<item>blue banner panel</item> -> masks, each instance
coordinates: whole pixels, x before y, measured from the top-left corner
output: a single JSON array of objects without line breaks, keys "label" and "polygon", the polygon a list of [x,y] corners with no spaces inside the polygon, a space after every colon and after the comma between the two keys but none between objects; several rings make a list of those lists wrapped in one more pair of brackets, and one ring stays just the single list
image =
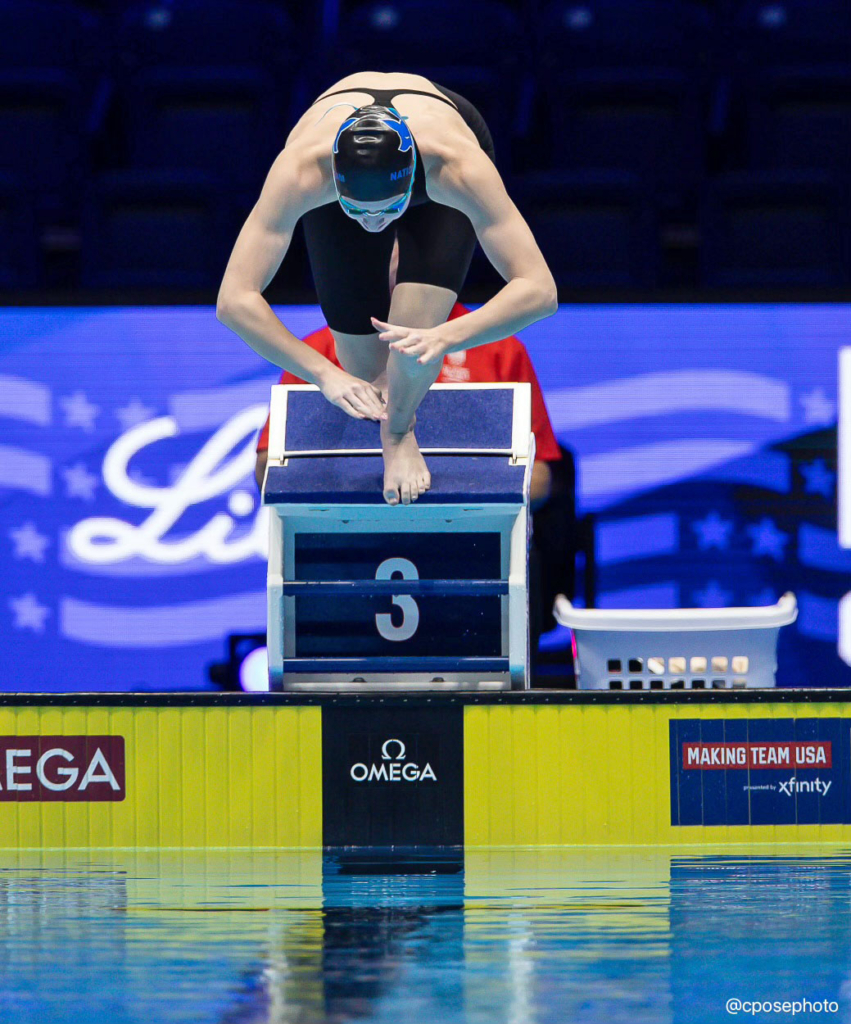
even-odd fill
[{"label": "blue banner panel", "polygon": [[679,719],[670,721],[671,825],[770,825],[851,823],[851,718],[763,719]]},{"label": "blue banner panel", "polygon": [[[279,372],[216,320],[212,307],[144,308],[3,308],[0,315],[0,622],[5,691],[204,689],[207,664],[223,658],[228,634],[264,631],[267,524],[253,478],[255,443]],[[778,685],[851,685],[851,628],[851,556],[837,536],[838,356],[851,337],[851,305],[568,305],[522,332],[558,439],[576,456],[578,512],[595,514],[599,607],[749,606],[772,603],[787,589],[796,592],[800,611],[797,623],[780,631]],[[318,306],[276,307],[278,318],[299,338],[325,325]],[[417,432],[461,438],[474,429],[499,442],[501,423],[429,424],[425,403]],[[453,353],[453,379],[469,381],[466,353]],[[376,457],[374,495],[380,500],[380,460]],[[436,456],[430,463],[437,479],[442,464]],[[468,495],[476,484],[459,478]]]}]

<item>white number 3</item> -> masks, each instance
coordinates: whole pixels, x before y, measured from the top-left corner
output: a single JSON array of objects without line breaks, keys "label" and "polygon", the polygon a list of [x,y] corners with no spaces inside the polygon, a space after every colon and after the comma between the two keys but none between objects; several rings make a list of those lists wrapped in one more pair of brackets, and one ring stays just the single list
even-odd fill
[{"label": "white number 3", "polygon": [[[419,625],[419,609],[412,595],[392,595],[392,604],[402,610],[402,623],[394,627],[390,613],[376,614],[375,618],[378,631],[383,638],[392,641],[404,641],[413,636]],[[377,568],[375,579],[380,580],[388,580],[393,578],[394,573],[398,573],[402,579],[419,579],[418,571],[415,565],[407,559],[395,557],[384,560]]]}]

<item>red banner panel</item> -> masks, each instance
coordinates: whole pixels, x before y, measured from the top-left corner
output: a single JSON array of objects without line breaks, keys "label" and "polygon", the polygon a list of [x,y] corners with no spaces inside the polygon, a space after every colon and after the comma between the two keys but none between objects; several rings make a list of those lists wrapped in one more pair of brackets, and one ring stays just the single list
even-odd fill
[{"label": "red banner panel", "polygon": [[126,796],[125,781],[124,737],[119,736],[0,736],[0,801],[122,801]]},{"label": "red banner panel", "polygon": [[682,744],[683,768],[699,770],[805,768],[832,768],[831,741],[814,742],[798,741],[785,742],[769,741],[765,742],[687,742]]}]

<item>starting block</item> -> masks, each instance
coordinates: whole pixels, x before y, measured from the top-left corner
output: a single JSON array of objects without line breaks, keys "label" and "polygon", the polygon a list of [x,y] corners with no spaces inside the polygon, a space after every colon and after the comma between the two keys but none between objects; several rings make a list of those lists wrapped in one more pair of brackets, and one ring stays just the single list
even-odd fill
[{"label": "starting block", "polygon": [[527,506],[534,453],[530,384],[433,385],[417,412],[417,439],[432,476],[432,488],[411,505],[388,506],[383,499],[383,468],[378,423],[353,419],[327,401],[314,385],[276,385],[272,390],[268,462],[263,487],[263,503],[272,508],[267,586],[270,689],[274,690],[527,689],[529,678],[528,551],[530,520]]}]

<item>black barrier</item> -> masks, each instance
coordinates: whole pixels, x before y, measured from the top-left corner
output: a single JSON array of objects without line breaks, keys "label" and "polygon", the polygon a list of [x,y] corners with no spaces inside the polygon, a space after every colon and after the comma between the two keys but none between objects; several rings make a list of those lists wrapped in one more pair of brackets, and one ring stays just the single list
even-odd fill
[{"label": "black barrier", "polygon": [[323,842],[326,848],[350,845],[352,835],[360,837],[360,844],[372,848],[427,846],[445,848],[464,846],[463,755],[463,707],[419,708],[362,706],[353,708],[325,708],[322,720],[323,795]]}]

